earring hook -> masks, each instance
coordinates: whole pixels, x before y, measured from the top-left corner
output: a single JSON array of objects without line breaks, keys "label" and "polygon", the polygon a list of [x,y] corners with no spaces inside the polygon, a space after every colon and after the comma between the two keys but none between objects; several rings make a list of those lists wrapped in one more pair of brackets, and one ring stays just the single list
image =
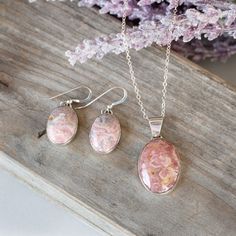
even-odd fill
[{"label": "earring hook", "polygon": [[49,98],[50,100],[60,97],[73,91],[77,90],[81,88],[84,88],[88,90],[88,96],[86,98],[82,99],[71,99],[61,102],[60,105],[70,105],[70,107],[73,102],[78,103],[82,103],[87,101],[91,99],[92,93],[91,89],[89,87],[85,86],[79,86],[77,87],[76,87],[67,91],[54,96]]},{"label": "earring hook", "polygon": [[73,109],[81,109],[85,108],[89,106],[102,97],[111,91],[117,89],[121,89],[123,92],[123,97],[119,100],[114,102],[107,106],[106,112],[107,111],[109,111],[110,112],[113,107],[117,105],[122,104],[127,98],[127,90],[121,87],[113,87],[109,89],[108,90],[101,94],[97,97],[88,103],[82,106],[76,107]]}]

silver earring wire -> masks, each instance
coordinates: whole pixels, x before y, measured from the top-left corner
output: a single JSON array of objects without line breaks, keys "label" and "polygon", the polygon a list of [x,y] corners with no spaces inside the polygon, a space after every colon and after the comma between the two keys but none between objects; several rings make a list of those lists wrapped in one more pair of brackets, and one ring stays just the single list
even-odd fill
[{"label": "silver earring wire", "polygon": [[111,110],[114,106],[124,103],[124,102],[127,98],[127,93],[126,89],[125,89],[121,87],[113,87],[109,89],[108,90],[101,94],[97,97],[88,103],[82,106],[76,107],[73,109],[81,109],[85,108],[89,106],[102,97],[106,94],[113,90],[117,89],[121,89],[123,92],[123,96],[120,100],[112,102],[110,105],[107,105],[107,109],[104,111],[109,112],[111,112]]},{"label": "silver earring wire", "polygon": [[89,87],[85,86],[79,86],[77,87],[76,87],[67,91],[54,96],[49,98],[51,100],[67,94],[73,91],[77,90],[81,88],[87,89],[88,91],[88,96],[86,98],[80,99],[71,99],[61,102],[60,105],[69,105],[71,106],[73,102],[76,103],[82,103],[87,101],[91,99],[92,93],[91,89]]}]

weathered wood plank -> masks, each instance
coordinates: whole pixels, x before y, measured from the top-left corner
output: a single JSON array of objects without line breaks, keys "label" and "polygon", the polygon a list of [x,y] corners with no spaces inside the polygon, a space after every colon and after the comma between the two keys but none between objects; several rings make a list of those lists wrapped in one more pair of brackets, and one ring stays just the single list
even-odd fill
[{"label": "weathered wood plank", "polygon": [[[64,56],[65,49],[72,48],[82,39],[120,30],[118,21],[106,16],[98,16],[96,10],[82,9],[75,7],[76,3],[47,3],[39,1],[31,5],[26,2],[9,0],[0,4],[1,17],[0,52],[0,126],[1,130],[0,137],[1,160],[0,164],[59,202],[102,230],[112,235],[223,235],[236,235],[236,187],[235,183],[236,171],[236,147],[235,143],[236,129],[236,90],[215,76],[178,56],[174,56],[171,61],[167,103],[167,116],[162,133],[179,148],[184,168],[181,180],[176,190],[168,196],[159,197],[149,193],[141,185],[137,176],[137,159],[142,147],[149,139],[149,130],[140,113],[129,79],[125,56],[108,55],[103,61],[93,61],[71,68]],[[48,101],[48,97],[81,84],[93,87],[95,95],[113,86],[125,86],[129,93],[128,103],[118,107],[114,111],[121,121],[122,129],[122,138],[117,150],[106,156],[101,156],[93,152],[89,145],[88,134],[91,124],[105,104],[115,98],[116,94],[109,94],[88,109],[79,112],[80,126],[75,140],[67,146],[61,147],[51,145],[45,136],[38,138],[38,132],[44,129],[48,114],[58,101]],[[147,109],[151,115],[158,115],[160,108],[160,100],[164,51],[153,47],[139,52],[132,52],[136,72]]]}]

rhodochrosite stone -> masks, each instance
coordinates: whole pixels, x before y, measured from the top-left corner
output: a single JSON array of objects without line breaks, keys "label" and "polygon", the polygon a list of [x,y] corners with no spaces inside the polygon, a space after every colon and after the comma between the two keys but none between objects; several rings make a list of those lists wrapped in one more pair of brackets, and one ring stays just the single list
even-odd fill
[{"label": "rhodochrosite stone", "polygon": [[90,137],[90,141],[91,145],[96,152],[102,153],[106,154],[111,152],[117,145],[120,139],[121,133],[121,129],[119,121],[115,116],[109,113],[105,113],[97,117],[92,126],[91,129],[89,137]]},{"label": "rhodochrosite stone", "polygon": [[174,188],[176,184],[179,177],[180,171],[180,160],[174,145],[161,138],[156,138],[149,142],[144,148],[141,154],[138,164],[138,170],[140,178],[144,186],[151,192],[160,194],[168,192]]},{"label": "rhodochrosite stone", "polygon": [[55,144],[66,144],[72,140],[72,139],[75,135],[77,131],[78,123],[78,118],[76,113],[73,108],[72,108],[68,106],[60,106],[53,110],[48,119],[47,126],[47,135],[50,141]]}]

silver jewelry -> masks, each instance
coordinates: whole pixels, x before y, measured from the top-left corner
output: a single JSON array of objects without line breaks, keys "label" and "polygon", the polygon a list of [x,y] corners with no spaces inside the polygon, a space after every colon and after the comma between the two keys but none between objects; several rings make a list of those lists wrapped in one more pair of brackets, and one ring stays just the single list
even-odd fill
[{"label": "silver jewelry", "polygon": [[127,92],[124,88],[118,87],[114,87],[109,89],[88,103],[86,105],[75,108],[76,109],[81,109],[89,106],[102,97],[108,93],[114,90],[118,90],[118,89],[123,91],[123,97],[120,99],[111,103],[110,105],[107,105],[105,109],[101,111],[101,115],[98,116],[93,123],[91,128],[90,131],[89,137],[90,143],[93,149],[97,152],[103,154],[107,154],[111,152],[115,149],[119,142],[121,135],[121,128],[120,123],[118,119],[113,113],[112,109],[113,107],[121,104],[124,103],[127,97]]},{"label": "silver jewelry", "polygon": [[[141,153],[138,163],[138,171],[140,179],[146,189],[154,193],[161,194],[167,193],[173,190],[177,183],[179,178],[181,166],[180,165],[180,160],[174,145],[164,139],[161,135],[161,130],[166,111],[166,99],[168,75],[168,69],[170,57],[171,47],[171,40],[167,45],[163,79],[162,100],[160,117],[155,117],[151,118],[147,115],[138,86],[135,75],[132,63],[127,40],[126,35],[126,22],[128,6],[128,0],[124,0],[124,11],[122,19],[121,33],[125,49],[127,62],[129,68],[130,76],[137,100],[144,119],[148,121],[151,130],[152,136],[152,140],[148,143],[146,145]],[[172,33],[173,29],[171,28],[175,25],[177,12],[178,0],[176,0],[173,14],[173,18],[171,23],[171,27],[169,27],[169,32]]]},{"label": "silver jewelry", "polygon": [[50,98],[51,100],[62,96],[76,90],[81,89],[85,89],[89,92],[88,93],[87,97],[83,99],[71,99],[64,101],[60,102],[60,106],[59,106],[52,111],[48,118],[46,129],[47,136],[49,140],[50,141],[54,144],[58,144],[63,145],[67,144],[72,141],[72,140],[75,136],[77,132],[78,126],[78,117],[76,112],[72,105],[75,103],[82,103],[87,101],[91,99],[92,93],[91,89],[85,86],[79,86],[63,93],[57,95]]}]

